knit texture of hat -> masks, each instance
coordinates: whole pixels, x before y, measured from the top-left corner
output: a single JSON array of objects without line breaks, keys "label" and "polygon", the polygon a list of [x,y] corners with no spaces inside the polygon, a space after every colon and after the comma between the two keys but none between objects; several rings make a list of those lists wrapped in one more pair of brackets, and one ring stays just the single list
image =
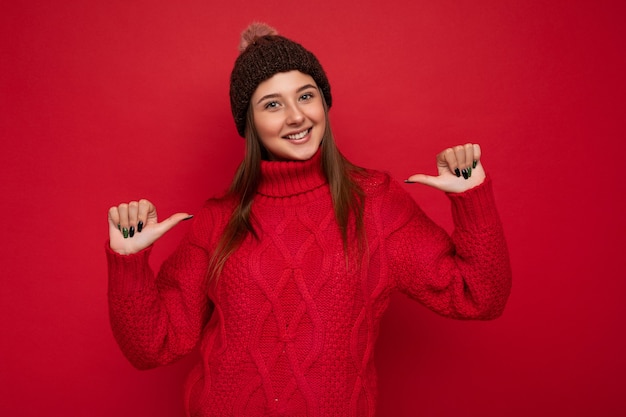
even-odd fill
[{"label": "knit texture of hat", "polygon": [[329,108],[332,103],[332,99],[329,82],[321,65],[315,56],[309,51],[297,43],[279,35],[273,28],[261,23],[253,23],[242,33],[240,47],[240,54],[235,62],[230,81],[230,95],[231,109],[239,135],[244,137],[246,126],[246,116],[251,98],[259,84],[278,73],[297,70],[312,77],[323,94]]}]

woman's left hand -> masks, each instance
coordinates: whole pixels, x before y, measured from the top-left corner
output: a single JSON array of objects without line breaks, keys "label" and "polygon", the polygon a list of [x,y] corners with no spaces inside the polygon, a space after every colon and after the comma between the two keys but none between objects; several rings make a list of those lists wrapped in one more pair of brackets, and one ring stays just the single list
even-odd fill
[{"label": "woman's left hand", "polygon": [[480,161],[481,155],[481,150],[479,145],[469,143],[464,145],[460,145],[446,149],[437,155],[437,162],[438,176],[432,176],[424,174],[416,174],[409,177],[405,182],[410,183],[419,183],[431,186],[445,192],[460,193],[468,190],[481,184],[485,178],[485,171]]}]

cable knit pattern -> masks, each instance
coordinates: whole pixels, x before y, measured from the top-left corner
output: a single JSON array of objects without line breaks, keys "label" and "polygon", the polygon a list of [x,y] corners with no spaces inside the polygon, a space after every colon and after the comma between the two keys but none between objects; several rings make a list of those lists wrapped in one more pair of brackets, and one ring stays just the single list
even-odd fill
[{"label": "cable knit pattern", "polygon": [[227,262],[217,285],[205,284],[208,260],[235,204],[227,199],[211,199],[195,217],[192,228],[177,250],[166,261],[155,278],[148,265],[149,250],[125,257],[108,250],[110,315],[114,336],[131,363],[141,369],[169,363],[192,350],[200,342],[202,361],[191,374],[185,388],[188,416],[258,416],[373,417],[376,405],[376,374],[373,357],[379,324],[392,292],[398,289],[443,316],[466,319],[490,319],[501,315],[509,293],[511,274],[505,242],[493,199],[490,180],[464,194],[450,195],[456,228],[451,237],[429,219],[400,185],[384,174],[370,170],[360,181],[366,195],[365,229],[367,238],[367,254],[345,260],[339,228],[335,222],[328,185],[321,170],[319,154],[308,162],[262,162],[262,181],[251,210],[259,241],[250,236]]}]

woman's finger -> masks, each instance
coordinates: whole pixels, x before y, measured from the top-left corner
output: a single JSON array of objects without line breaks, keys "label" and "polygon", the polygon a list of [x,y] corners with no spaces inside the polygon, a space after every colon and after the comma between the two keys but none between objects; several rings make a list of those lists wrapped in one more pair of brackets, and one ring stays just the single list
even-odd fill
[{"label": "woman's finger", "polygon": [[473,152],[474,156],[473,165],[474,165],[480,161],[481,155],[481,149],[479,144],[473,144]]},{"label": "woman's finger", "polygon": [[129,234],[129,229],[130,225],[129,218],[129,208],[127,203],[123,203],[118,206],[119,220],[120,229],[124,237],[124,238],[128,238]]},{"label": "woman's finger", "polygon": [[129,210],[128,214],[129,218],[129,238],[130,238],[134,237],[136,229],[138,222],[137,218],[138,214],[138,202],[136,201],[131,201],[128,205],[128,210]]},{"label": "woman's finger", "polygon": [[439,172],[439,176],[440,175],[445,172],[450,171],[460,177],[460,172],[458,168],[458,164],[456,158],[455,150],[452,148],[448,148],[437,155],[437,163]]},{"label": "woman's finger", "polygon": [[109,209],[108,216],[110,224],[116,229],[120,229],[118,206],[114,206]]},{"label": "woman's finger", "polygon": [[141,199],[138,203],[138,215],[137,232],[141,233],[144,227],[148,225],[148,221],[149,215],[152,211],[154,214],[154,222],[157,222],[156,214],[156,210],[153,204],[149,201],[145,199]]},{"label": "woman's finger", "polygon": [[160,223],[157,224],[159,232],[159,237],[181,222],[182,221],[193,219],[193,215],[186,213],[182,213],[177,213],[164,220]]},{"label": "woman's finger", "polygon": [[474,159],[474,147],[472,143],[468,143],[464,145],[465,154],[465,158],[466,168],[468,168],[472,166]]},{"label": "woman's finger", "polygon": [[467,173],[468,178],[471,177],[472,173],[474,157],[473,145],[472,143],[468,143],[464,145],[465,161],[464,167]]},{"label": "woman's finger", "polygon": [[457,164],[458,164],[457,168],[460,172],[455,171],[455,173],[458,177],[462,175],[464,179],[468,179],[469,177],[468,167],[471,166],[467,164],[466,146],[462,145],[458,145],[454,147],[454,152],[456,159]]}]

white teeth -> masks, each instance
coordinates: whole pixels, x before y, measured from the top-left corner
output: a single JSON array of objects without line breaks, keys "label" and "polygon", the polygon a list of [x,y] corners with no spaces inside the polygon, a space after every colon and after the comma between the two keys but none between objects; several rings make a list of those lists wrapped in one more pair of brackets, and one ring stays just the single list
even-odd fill
[{"label": "white teeth", "polygon": [[294,140],[302,139],[303,138],[307,135],[310,130],[311,129],[308,129],[304,131],[297,134],[289,135],[287,135],[288,138]]}]

